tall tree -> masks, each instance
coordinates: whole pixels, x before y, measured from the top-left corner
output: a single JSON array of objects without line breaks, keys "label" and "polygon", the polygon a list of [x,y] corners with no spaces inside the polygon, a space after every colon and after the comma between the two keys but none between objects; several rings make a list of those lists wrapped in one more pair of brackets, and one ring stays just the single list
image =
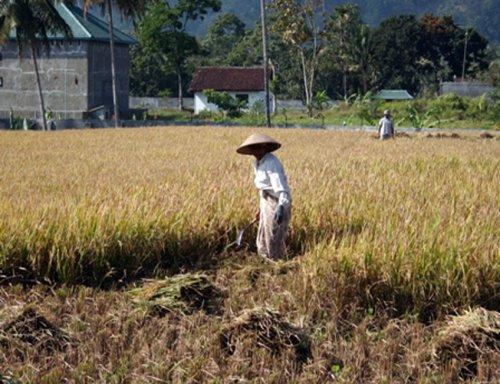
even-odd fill
[{"label": "tall tree", "polygon": [[39,97],[40,109],[43,125],[43,129],[47,131],[47,125],[44,100],[37,57],[40,53],[41,48],[45,48],[48,56],[50,53],[50,47],[49,36],[62,33],[65,37],[71,37],[72,35],[70,28],[56,10],[55,5],[56,1],[46,0],[10,0],[8,1],[0,1],[0,44],[5,43],[10,37],[11,30],[14,33],[18,48],[19,59],[22,60],[24,54],[29,51],[34,66]]},{"label": "tall tree", "polygon": [[114,38],[113,13],[113,5],[115,5],[123,16],[131,18],[143,14],[146,5],[148,1],[146,0],[83,0],[85,10],[88,10],[89,7],[93,5],[100,5],[102,9],[106,11],[109,28],[109,37],[111,61],[112,87],[114,112],[115,127],[119,126],[120,113],[118,101],[118,93],[116,75],[115,43]]},{"label": "tall tree", "polygon": [[155,54],[161,57],[163,65],[169,67],[176,73],[178,86],[178,92],[179,108],[183,110],[183,78],[189,57],[200,52],[200,48],[196,38],[188,34],[186,30],[188,23],[203,18],[209,10],[218,11],[220,8],[220,0],[154,0],[147,10],[146,14],[139,24],[138,33],[141,45],[149,54]]},{"label": "tall tree", "polygon": [[432,82],[436,83],[441,79],[451,79],[453,75],[460,77],[463,73],[469,75],[473,75],[477,72],[484,70],[488,67],[487,48],[488,42],[474,30],[470,28],[466,30],[459,27],[450,16],[436,16],[432,14],[426,14],[419,21],[422,31],[424,40],[427,42],[424,47],[426,57],[430,62],[430,77]]},{"label": "tall tree", "polygon": [[371,28],[368,25],[360,24],[355,27],[354,32],[347,46],[347,53],[350,58],[348,70],[355,73],[360,77],[363,93],[367,93],[376,77],[375,54],[376,49]]},{"label": "tall tree", "polygon": [[343,74],[343,93],[344,99],[347,99],[347,79],[350,68],[355,65],[352,54],[354,49],[353,45],[358,43],[357,39],[360,32],[361,20],[359,7],[353,4],[343,4],[336,7],[335,8],[327,24],[327,34],[329,42],[329,51],[334,60],[339,63]]},{"label": "tall tree", "polygon": [[424,53],[424,46],[426,43],[423,39],[422,30],[415,16],[407,15],[401,15],[403,16],[391,17],[382,22],[378,28],[374,31],[374,36],[376,47],[375,58],[378,68],[380,85],[385,87],[406,89],[415,94],[419,89],[420,76],[422,71],[421,66],[427,63]]},{"label": "tall tree", "polygon": [[452,78],[453,72],[450,66],[450,59],[454,56],[455,42],[459,28],[455,24],[452,18],[448,16],[439,17],[432,14],[425,14],[419,21],[423,34],[423,38],[427,43],[425,46],[425,57],[429,60],[426,76],[423,77],[424,86],[432,86],[436,89],[440,80],[448,80]]},{"label": "tall tree", "polygon": [[202,42],[202,49],[207,52],[208,56],[204,63],[211,65],[227,65],[228,56],[235,46],[242,40],[245,35],[245,25],[236,15],[229,13],[224,13],[219,16],[208,28],[206,36]]},{"label": "tall tree", "polygon": [[131,50],[130,94],[134,96],[147,97],[170,96],[171,92],[177,85],[177,78],[175,74],[169,66],[165,66],[162,57],[156,54],[152,55],[140,44],[135,44]]},{"label": "tall tree", "polygon": [[325,22],[322,19],[323,2],[318,0],[276,0],[270,5],[275,13],[275,21],[273,25],[274,30],[280,33],[283,41],[296,49],[299,55],[302,69],[302,76],[304,87],[305,100],[309,113],[312,114],[312,102],[314,94],[314,90],[316,71],[319,57],[324,51],[323,39]]},{"label": "tall tree", "polygon": [[453,56],[450,58],[449,62],[454,74],[462,76],[462,73],[466,79],[469,76],[473,77],[482,70],[486,70],[489,64],[487,56],[488,41],[475,30],[472,28],[460,28],[457,33],[455,40]]}]

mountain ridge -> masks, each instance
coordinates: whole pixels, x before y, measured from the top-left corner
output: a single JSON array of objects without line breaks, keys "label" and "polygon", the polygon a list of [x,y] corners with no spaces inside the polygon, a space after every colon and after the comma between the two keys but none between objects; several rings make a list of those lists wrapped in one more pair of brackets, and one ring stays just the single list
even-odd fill
[{"label": "mountain ridge", "polygon": [[[456,24],[462,27],[473,27],[491,42],[496,44],[500,43],[500,0],[494,0],[366,0],[340,1],[336,0],[324,0],[325,11],[330,12],[336,5],[347,3],[357,4],[360,8],[363,21],[372,26],[376,26],[383,20],[389,17],[404,14],[413,14],[420,16],[426,13],[433,13],[439,15],[451,15],[454,19]],[[217,13],[212,12],[207,15],[204,20],[193,23],[189,26],[189,31],[199,37],[203,37],[208,27],[217,17],[221,13],[233,13],[241,19],[249,29],[259,18],[259,0],[222,0],[222,10]]]}]

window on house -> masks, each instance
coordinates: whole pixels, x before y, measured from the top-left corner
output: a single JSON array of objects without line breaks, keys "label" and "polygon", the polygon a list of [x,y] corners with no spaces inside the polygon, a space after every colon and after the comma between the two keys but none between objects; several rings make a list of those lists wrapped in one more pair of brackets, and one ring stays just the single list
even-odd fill
[{"label": "window on house", "polygon": [[248,103],[249,99],[249,95],[247,94],[237,94],[235,95],[237,100],[242,101],[246,103]]},{"label": "window on house", "polygon": [[3,57],[2,53],[0,51],[0,63],[2,61]]},{"label": "window on house", "polygon": [[3,87],[3,77],[0,77],[0,88]]}]

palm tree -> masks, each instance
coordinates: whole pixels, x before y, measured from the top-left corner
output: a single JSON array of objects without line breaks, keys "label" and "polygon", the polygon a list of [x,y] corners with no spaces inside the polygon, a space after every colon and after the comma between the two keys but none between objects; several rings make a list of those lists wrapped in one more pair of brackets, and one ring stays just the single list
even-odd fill
[{"label": "palm tree", "polygon": [[21,60],[27,49],[31,56],[34,66],[36,77],[40,106],[40,111],[43,123],[43,129],[47,131],[47,125],[44,101],[37,58],[41,47],[45,47],[48,55],[50,52],[50,46],[49,35],[62,34],[66,37],[71,37],[72,35],[70,28],[56,10],[55,5],[57,1],[47,0],[0,0],[0,45],[9,40],[12,32],[14,33],[18,48],[19,59]]},{"label": "palm tree", "polygon": [[83,0],[84,8],[86,12],[91,5],[99,5],[102,9],[106,11],[108,21],[111,59],[112,89],[113,96],[114,114],[115,127],[119,126],[120,111],[119,111],[117,87],[116,74],[116,65],[114,44],[113,9],[113,2],[122,15],[126,17],[132,17],[143,14],[146,6],[147,0]]},{"label": "palm tree", "polygon": [[359,74],[362,82],[363,94],[367,94],[371,82],[374,77],[375,65],[375,42],[373,38],[373,34],[369,26],[360,23],[354,30],[352,36],[352,40],[346,46],[346,52],[349,58],[348,64],[349,64],[348,70]]}]

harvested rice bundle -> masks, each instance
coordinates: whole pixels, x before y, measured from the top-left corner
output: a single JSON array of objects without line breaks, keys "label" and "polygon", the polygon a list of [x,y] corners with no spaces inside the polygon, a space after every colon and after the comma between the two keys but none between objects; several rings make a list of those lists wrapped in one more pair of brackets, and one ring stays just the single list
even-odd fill
[{"label": "harvested rice bundle", "polygon": [[489,355],[498,361],[500,357],[500,312],[487,310],[483,308],[476,308],[478,309],[467,311],[459,316],[453,316],[449,320],[438,333],[436,340],[433,347],[433,353],[438,362],[443,363],[451,363],[456,366],[457,364],[461,365],[458,369],[458,373],[462,378],[476,375],[478,370],[478,362],[483,357]]},{"label": "harvested rice bundle", "polygon": [[487,132],[484,132],[480,134],[480,138],[485,139],[493,139],[495,136]]},{"label": "harvested rice bundle", "polygon": [[303,329],[290,323],[284,319],[282,314],[269,308],[258,307],[250,310],[245,310],[237,317],[224,327],[220,335],[220,341],[222,349],[230,353],[234,353],[236,346],[237,340],[248,337],[252,338],[258,346],[265,348],[274,353],[280,353],[285,349],[294,349],[297,362],[303,363],[311,356],[311,345],[309,337]]},{"label": "harvested rice bundle", "polygon": [[143,286],[131,290],[130,294],[134,297],[134,301],[138,306],[147,308],[149,311],[158,315],[163,315],[168,312],[180,312],[186,314],[190,314],[197,310],[203,310],[210,314],[214,314],[218,313],[222,298],[222,293],[220,289],[213,285],[208,277],[203,274],[180,274],[172,277],[159,280],[147,280]]},{"label": "harvested rice bundle", "polygon": [[456,133],[449,134],[443,133],[439,133],[439,132],[434,135],[431,133],[427,134],[426,137],[429,138],[435,138],[442,139],[449,138],[456,139],[460,139],[461,137],[460,135]]}]

